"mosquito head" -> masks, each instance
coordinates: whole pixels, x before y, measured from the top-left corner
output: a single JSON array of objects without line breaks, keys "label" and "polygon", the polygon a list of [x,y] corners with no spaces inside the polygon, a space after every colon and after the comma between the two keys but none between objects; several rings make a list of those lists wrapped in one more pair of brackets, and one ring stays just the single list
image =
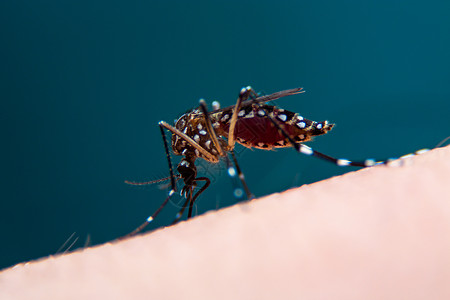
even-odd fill
[{"label": "mosquito head", "polygon": [[184,156],[178,165],[177,169],[181,177],[184,181],[185,185],[190,186],[194,185],[194,182],[197,176],[197,171],[194,161],[195,163],[195,158],[185,157]]}]

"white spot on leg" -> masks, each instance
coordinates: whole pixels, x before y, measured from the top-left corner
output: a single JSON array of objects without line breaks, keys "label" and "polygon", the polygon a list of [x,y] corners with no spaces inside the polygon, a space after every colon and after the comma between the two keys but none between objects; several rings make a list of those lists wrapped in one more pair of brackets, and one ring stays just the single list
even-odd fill
[{"label": "white spot on leg", "polygon": [[198,143],[200,140],[200,136],[199,135],[195,135],[194,138],[194,140]]},{"label": "white spot on leg", "polygon": [[234,167],[229,167],[228,169],[228,173],[230,177],[235,177],[236,175],[236,171]]},{"label": "white spot on leg", "polygon": [[370,166],[374,166],[376,163],[377,162],[373,159],[366,159],[364,162],[365,166],[370,167]]},{"label": "white spot on leg", "polygon": [[311,155],[315,152],[312,150],[313,149],[305,145],[300,145],[300,152],[306,155]]},{"label": "white spot on leg", "polygon": [[205,146],[209,149],[210,149],[211,141],[212,140],[209,140],[205,142]]},{"label": "white spot on leg", "polygon": [[346,159],[338,159],[336,163],[339,166],[349,166],[351,162],[352,161],[350,161]]},{"label": "white spot on leg", "polygon": [[416,151],[415,154],[418,155],[422,154],[426,152],[430,151],[430,149],[423,149]]},{"label": "white spot on leg", "polygon": [[153,221],[153,217],[151,216],[149,216],[146,221],[148,222],[146,223],[149,223]]},{"label": "white spot on leg", "polygon": [[200,130],[203,128],[201,123],[199,123],[197,127],[199,131]]}]

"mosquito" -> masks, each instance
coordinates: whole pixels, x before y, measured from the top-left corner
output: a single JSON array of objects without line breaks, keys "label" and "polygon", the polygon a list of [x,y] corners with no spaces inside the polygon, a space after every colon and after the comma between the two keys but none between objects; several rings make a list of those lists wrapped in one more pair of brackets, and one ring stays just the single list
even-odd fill
[{"label": "mosquito", "polygon": [[[236,142],[246,147],[267,150],[290,147],[303,154],[320,158],[340,166],[368,167],[389,162],[370,159],[362,161],[353,161],[335,158],[317,151],[303,144],[316,136],[327,134],[335,125],[326,121],[317,122],[307,119],[296,113],[265,103],[284,97],[304,93],[303,88],[288,89],[268,95],[260,96],[250,87],[241,88],[236,104],[222,109],[217,102],[213,103],[214,111],[208,111],[205,101],[201,98],[199,107],[181,116],[173,126],[162,120],[159,124],[169,168],[169,177],[149,182],[125,182],[134,185],[145,185],[170,180],[170,189],[165,200],[153,214],[147,218],[145,222],[123,238],[135,235],[144,229],[148,224],[154,220],[176,191],[176,184],[178,180],[183,180],[184,184],[180,192],[186,199],[172,224],[177,223],[181,218],[186,208],[189,207],[187,219],[192,217],[193,205],[196,200],[210,185],[210,179],[206,177],[197,177],[197,170],[195,162],[199,157],[209,163],[217,163],[224,157],[228,165],[228,172],[230,176],[238,175],[248,199],[254,198],[246,183],[244,175],[237,161],[234,151]],[[174,174],[168,142],[165,134],[165,130],[171,131],[171,149],[174,154],[183,156],[177,167],[178,174]],[[231,164],[227,155],[231,155],[235,168]],[[194,194],[195,190],[200,183],[204,184]],[[426,149],[415,152],[419,154]]]}]

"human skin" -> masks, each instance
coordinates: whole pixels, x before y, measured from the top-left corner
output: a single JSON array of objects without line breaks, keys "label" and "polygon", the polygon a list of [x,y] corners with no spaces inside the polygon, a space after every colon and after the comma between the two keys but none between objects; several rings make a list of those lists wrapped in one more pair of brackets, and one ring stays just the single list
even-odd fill
[{"label": "human skin", "polygon": [[378,166],[361,170],[205,214],[186,222],[121,241],[109,243],[63,255],[49,257],[5,270],[0,273],[0,299],[450,299],[450,147],[435,150],[385,166]]}]

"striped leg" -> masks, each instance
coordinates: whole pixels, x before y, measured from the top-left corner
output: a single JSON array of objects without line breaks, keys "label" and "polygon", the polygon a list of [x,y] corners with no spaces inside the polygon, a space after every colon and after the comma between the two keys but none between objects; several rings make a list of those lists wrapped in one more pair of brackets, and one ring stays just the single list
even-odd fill
[{"label": "striped leg", "polygon": [[[315,150],[310,147],[295,141],[293,137],[286,132],[283,127],[275,118],[271,117],[269,113],[261,106],[255,102],[253,103],[258,106],[259,109],[263,110],[265,115],[279,131],[290,143],[294,147],[296,151],[309,156],[313,156],[326,161],[333,163],[338,166],[346,166],[365,167],[369,167],[382,164],[387,164],[396,159],[394,158],[382,161],[377,161],[373,159],[367,159],[363,161],[351,161],[347,159],[337,158],[330,156]],[[399,158],[404,158],[423,153],[429,150],[427,149],[417,150],[414,154],[405,155]]]},{"label": "striped leg", "polygon": [[[228,158],[226,159],[227,165],[228,174],[232,177],[236,176],[236,171],[241,182],[243,186],[248,199],[254,198],[254,195],[250,191],[246,182],[244,175],[241,170],[238,163],[233,151],[234,147],[234,137],[231,142],[229,137],[228,139],[228,148],[232,155],[233,161],[236,168],[231,165]],[[207,129],[213,143],[221,156],[226,156],[225,152],[221,147],[214,129],[210,118],[208,113],[205,101],[202,98],[200,101],[200,107],[205,118]],[[248,98],[251,92],[255,92],[249,87],[241,90],[236,106],[236,107],[240,107],[240,103]],[[234,132],[234,130],[237,118],[237,113],[240,109],[235,109],[233,113],[232,121],[230,123],[230,132]],[[235,117],[235,120],[233,124],[233,117]],[[235,195],[237,190],[235,189]]]}]

